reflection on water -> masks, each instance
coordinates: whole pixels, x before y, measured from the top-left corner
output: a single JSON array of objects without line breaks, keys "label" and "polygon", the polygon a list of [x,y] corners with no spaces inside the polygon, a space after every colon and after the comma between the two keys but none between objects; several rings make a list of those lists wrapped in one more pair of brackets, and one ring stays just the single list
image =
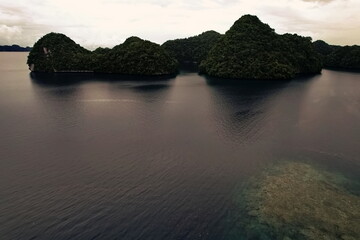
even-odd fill
[{"label": "reflection on water", "polygon": [[158,81],[166,81],[175,77],[173,75],[151,76],[124,75],[120,74],[113,74],[91,73],[87,72],[73,73],[52,73],[30,72],[30,77],[32,81],[39,85],[48,86],[76,85],[83,82],[98,81],[104,81],[108,82],[117,81],[151,81],[149,82]]},{"label": "reflection on water", "polygon": [[135,86],[134,89],[140,91],[145,92],[149,91],[153,92],[159,90],[169,87],[168,85],[164,84],[145,84],[147,85],[143,85]]},{"label": "reflection on water", "polygon": [[[135,77],[86,74],[65,74],[46,76],[30,76],[25,64],[26,54],[11,55],[0,54],[0,129],[1,133],[0,146],[0,235],[5,239],[228,239],[231,234],[242,229],[238,222],[250,220],[247,215],[238,214],[239,208],[237,195],[248,180],[261,173],[263,167],[270,166],[280,160],[306,161],[318,164],[327,171],[340,172],[347,178],[359,182],[360,131],[359,98],[358,90],[360,85],[359,74],[328,71],[319,76],[300,79],[289,82],[278,82],[246,81],[213,83],[191,71],[183,71],[176,77],[157,79],[142,79]],[[257,236],[258,229],[251,229],[253,236]],[[12,58],[13,64],[2,64]]]},{"label": "reflection on water", "polygon": [[214,115],[219,127],[225,135],[225,139],[230,139],[239,143],[243,143],[247,144],[262,138],[264,134],[264,131],[271,130],[271,117],[273,113],[271,109],[277,97],[288,84],[288,82],[250,81],[218,80],[212,79],[207,81],[211,87]]}]

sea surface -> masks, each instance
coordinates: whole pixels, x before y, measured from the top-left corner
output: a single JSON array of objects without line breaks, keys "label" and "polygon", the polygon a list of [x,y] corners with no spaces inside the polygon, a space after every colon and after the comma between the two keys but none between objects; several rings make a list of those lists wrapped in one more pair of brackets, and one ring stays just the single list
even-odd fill
[{"label": "sea surface", "polygon": [[229,233],[237,226],[236,220],[246,216],[231,216],[236,212],[239,188],[264,168],[279,161],[308,161],[358,182],[360,173],[360,73],[323,70],[321,75],[299,78],[289,81],[221,81],[209,79],[189,71],[182,71],[178,76],[167,79],[144,79],[106,75],[76,74],[59,75],[52,77],[31,75],[26,64],[27,53],[0,53],[0,240],[57,239],[155,239],[209,239],[218,240],[231,238]]}]

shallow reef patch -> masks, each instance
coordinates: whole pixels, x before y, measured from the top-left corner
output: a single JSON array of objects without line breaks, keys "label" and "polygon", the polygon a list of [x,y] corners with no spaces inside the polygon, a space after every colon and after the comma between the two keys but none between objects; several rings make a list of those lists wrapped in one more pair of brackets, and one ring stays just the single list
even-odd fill
[{"label": "shallow reef patch", "polygon": [[354,239],[360,239],[360,196],[344,186],[350,186],[352,180],[348,179],[342,175],[321,169],[308,163],[298,162],[282,162],[266,169],[258,176],[251,179],[238,195],[236,203],[238,209],[236,223],[230,233],[229,239],[296,239],[342,239],[347,240]]}]

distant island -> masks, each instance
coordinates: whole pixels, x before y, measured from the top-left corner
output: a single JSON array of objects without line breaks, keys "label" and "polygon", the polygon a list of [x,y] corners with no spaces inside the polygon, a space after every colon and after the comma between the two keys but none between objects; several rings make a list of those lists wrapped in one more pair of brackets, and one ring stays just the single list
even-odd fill
[{"label": "distant island", "polygon": [[181,39],[170,40],[161,45],[135,37],[130,37],[123,43],[111,48],[98,48],[94,51],[90,51],[84,48],[62,33],[49,33],[38,40],[30,51],[27,62],[31,71],[36,72],[80,72],[111,73],[131,75],[157,76],[175,74],[179,71],[179,65],[186,63],[192,63],[199,66],[199,73],[218,78],[274,80],[287,80],[303,74],[319,74],[324,66],[330,68],[360,69],[360,46],[343,47],[329,45],[322,41],[312,42],[310,37],[305,37],[294,34],[278,34],[268,25],[260,21],[257,16],[249,15],[244,15],[234,23],[232,27],[223,35],[214,31],[208,31],[193,37]]},{"label": "distant island", "polygon": [[350,70],[360,70],[360,46],[355,45],[351,46],[344,46],[330,45],[325,42],[321,40],[318,40],[313,43],[315,50],[321,55],[325,68],[339,69]]},{"label": "distant island", "polygon": [[22,47],[18,45],[14,45],[16,44],[12,45],[0,45],[0,52],[27,52],[31,51],[32,48],[27,46],[28,47]]}]

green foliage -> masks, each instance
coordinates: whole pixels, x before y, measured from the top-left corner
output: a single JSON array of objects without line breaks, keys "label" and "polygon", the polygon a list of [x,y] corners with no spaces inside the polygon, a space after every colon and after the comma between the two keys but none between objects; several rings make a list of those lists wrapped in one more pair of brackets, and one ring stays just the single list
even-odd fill
[{"label": "green foliage", "polygon": [[336,68],[354,70],[360,70],[360,46],[355,45],[353,46],[346,46],[342,47],[340,46],[330,45],[323,41],[319,40],[314,42],[313,44],[317,52],[318,52],[322,55],[325,67],[332,68]]},{"label": "green foliage", "polygon": [[345,46],[337,49],[330,54],[326,57],[325,66],[328,67],[337,68],[341,68],[353,70],[360,70],[360,46],[353,45],[355,46]]},{"label": "green foliage", "polygon": [[27,63],[30,67],[34,63],[34,71],[49,72],[59,71],[80,70],[87,71],[91,70],[91,65],[88,59],[91,59],[91,52],[82,47],[69,38],[63,34],[55,33],[49,33],[43,37],[35,43],[33,48],[29,54]]},{"label": "green foliage", "polygon": [[321,40],[316,40],[318,41],[313,42],[314,49],[320,54],[323,56],[326,56],[333,52],[335,50],[339,48],[340,48],[340,46],[330,45],[325,42]]},{"label": "green foliage", "polygon": [[214,31],[208,31],[196,36],[187,38],[167,41],[162,46],[136,37],[130,37],[122,44],[118,45],[111,49],[107,48],[98,48],[92,52],[82,47],[63,34],[55,33],[49,33],[37,41],[29,54],[27,62],[32,71],[44,72],[89,71],[107,73],[114,73],[140,75],[161,75],[177,73],[178,63],[196,63],[200,65],[200,72],[216,77],[246,79],[289,79],[299,74],[311,74],[320,72],[323,62],[325,67],[360,70],[360,46],[349,46],[343,47],[330,45],[322,41],[317,41],[312,44],[310,38],[292,34],[277,35],[270,26],[261,22],[256,16],[246,15],[235,22],[224,36]]},{"label": "green foliage", "polygon": [[116,46],[112,49],[98,55],[99,63],[94,69],[97,72],[99,72],[129,74],[144,75],[162,75],[176,73],[177,71],[177,61],[173,58],[163,49],[157,44],[135,37],[130,37],[122,44]]},{"label": "green foliage", "polygon": [[175,73],[177,70],[177,61],[173,58],[163,49],[157,44],[134,37],[128,38],[124,43],[114,47],[113,49],[105,48],[97,48],[95,51],[91,52],[83,48],[65,35],[56,33],[50,33],[41,38],[34,46],[28,57],[28,65],[33,67],[32,71],[47,72],[72,71],[92,71],[106,73],[135,74],[138,75],[162,75]]},{"label": "green foliage", "polygon": [[164,43],[162,47],[166,50],[181,63],[196,63],[200,64],[200,62],[206,58],[208,53],[221,37],[221,34],[214,31],[206,31],[199,35],[187,38],[182,39],[170,40]]},{"label": "green foliage", "polygon": [[208,57],[200,64],[200,71],[212,76],[226,78],[253,79],[289,79],[298,74],[320,73],[322,66],[321,59],[314,49],[309,38],[289,34],[281,35],[276,34],[273,29],[266,24],[262,23],[256,16],[246,15],[235,22],[234,24],[210,51]]},{"label": "green foliage", "polygon": [[95,54],[105,54],[109,52],[110,51],[112,50],[109,48],[105,48],[99,47],[92,52]]}]

